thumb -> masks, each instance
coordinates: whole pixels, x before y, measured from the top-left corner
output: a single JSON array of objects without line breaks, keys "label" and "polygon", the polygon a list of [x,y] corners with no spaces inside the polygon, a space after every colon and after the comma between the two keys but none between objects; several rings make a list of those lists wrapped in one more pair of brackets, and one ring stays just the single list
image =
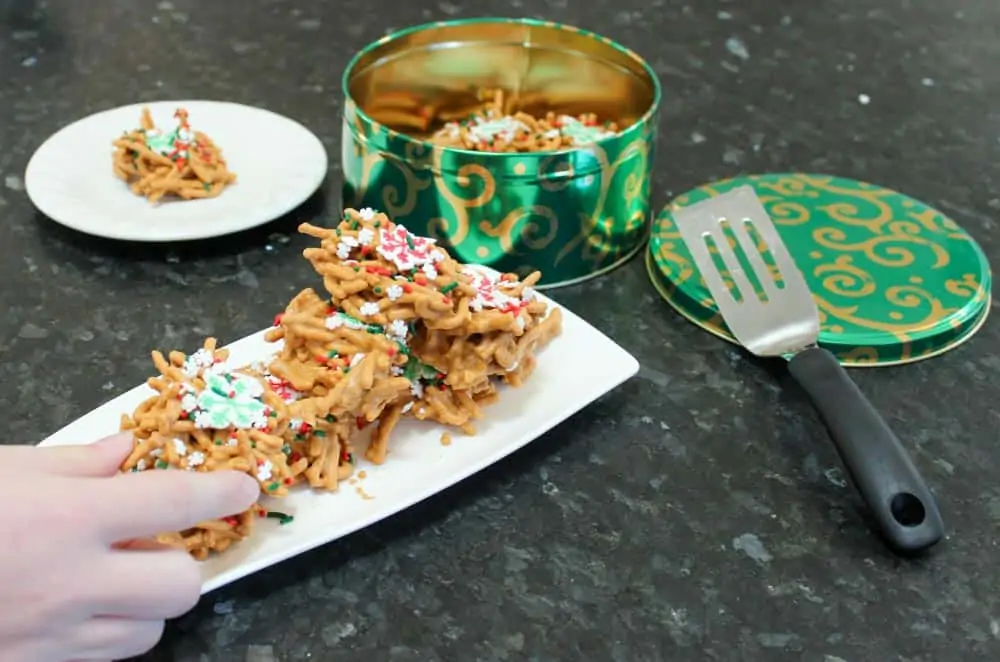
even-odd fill
[{"label": "thumb", "polygon": [[121,464],[128,456],[134,445],[132,432],[122,432],[89,444],[45,447],[33,447],[25,446],[9,448],[22,456],[11,458],[16,464],[10,465],[20,467],[24,470],[76,476],[107,477],[117,474]]}]

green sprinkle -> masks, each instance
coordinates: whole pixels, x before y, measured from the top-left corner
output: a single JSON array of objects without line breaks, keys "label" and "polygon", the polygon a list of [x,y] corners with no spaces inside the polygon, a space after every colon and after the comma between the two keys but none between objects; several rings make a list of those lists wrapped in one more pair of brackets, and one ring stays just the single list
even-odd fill
[{"label": "green sprinkle", "polygon": [[325,420],[330,423],[333,423],[337,421],[337,419],[334,415],[330,414],[325,417]]},{"label": "green sprinkle", "polygon": [[327,354],[327,358],[335,358],[339,356],[338,352],[335,350],[330,350]]},{"label": "green sprinkle", "polygon": [[344,375],[349,374],[349,373],[351,369],[350,367],[345,367],[343,370]]},{"label": "green sprinkle", "polygon": [[322,430],[313,430],[313,435],[320,438],[326,437],[326,432]]},{"label": "green sprinkle", "polygon": [[208,183],[204,183],[203,186],[204,191],[208,192],[209,191],[211,190],[211,185]]},{"label": "green sprinkle", "polygon": [[408,246],[411,250],[415,248],[415,244],[412,237],[413,236],[408,233],[406,235],[406,242]]},{"label": "green sprinkle", "polygon": [[381,222],[379,220],[375,220],[373,223],[373,227],[378,228],[382,227],[381,226]]},{"label": "green sprinkle", "polygon": [[278,520],[279,525],[285,525],[290,523],[294,521],[294,517],[290,515],[284,513],[273,511],[269,511],[266,516],[267,518],[274,519]]},{"label": "green sprinkle", "polygon": [[223,441],[219,439],[215,439],[214,442],[215,445],[219,446],[223,445]]},{"label": "green sprinkle", "polygon": [[339,237],[342,236],[342,232],[340,228],[337,228],[335,231],[337,236]]},{"label": "green sprinkle", "polygon": [[267,490],[270,491],[275,491],[280,488],[280,484],[277,482],[273,482],[267,486]]},{"label": "green sprinkle", "polygon": [[457,288],[459,284],[456,280],[440,288],[440,291],[442,294],[446,294]]},{"label": "green sprinkle", "polygon": [[277,417],[278,415],[276,411],[272,410],[271,410],[269,414],[270,417]]},{"label": "green sprinkle", "polygon": [[256,442],[254,442],[252,441],[250,445],[251,445],[251,448],[255,449],[256,447]]},{"label": "green sprinkle", "polygon": [[349,453],[347,457],[348,462],[352,465],[356,464],[355,463],[355,459],[353,454]]},{"label": "green sprinkle", "polygon": [[157,460],[154,465],[156,469],[166,469],[170,466],[169,465],[167,461],[160,459],[162,460]]},{"label": "green sprinkle", "polygon": [[359,226],[359,224],[356,220],[352,220],[350,224],[350,229],[353,230],[357,230]]},{"label": "green sprinkle", "polygon": [[373,288],[374,293],[380,295],[382,294],[382,288],[378,286],[377,286]]},{"label": "green sprinkle", "polygon": [[290,454],[292,450],[290,445],[286,444],[285,443],[282,447],[282,453],[286,455]]}]

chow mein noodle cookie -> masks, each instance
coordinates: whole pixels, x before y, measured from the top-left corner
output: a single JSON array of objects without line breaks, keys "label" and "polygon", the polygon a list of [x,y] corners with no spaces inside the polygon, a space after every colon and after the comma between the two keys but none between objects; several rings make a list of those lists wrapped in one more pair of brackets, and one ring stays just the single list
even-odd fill
[{"label": "chow mein noodle cookie", "polygon": [[185,200],[216,197],[236,180],[236,175],[229,171],[220,149],[203,133],[192,130],[188,122],[188,112],[179,108],[174,115],[178,123],[172,131],[165,132],[155,126],[148,109],[144,107],[140,121],[140,128],[125,132],[123,136],[113,142],[113,173],[127,184],[133,192],[155,203],[168,196]]},{"label": "chow mein noodle cookie", "polygon": [[320,247],[306,249],[303,253],[322,277],[334,307],[354,312],[367,322],[384,323],[406,322],[416,330],[413,339],[413,356],[442,374],[445,385],[465,390],[484,378],[498,376],[509,382],[521,382],[533,366],[530,353],[559,333],[562,317],[557,309],[550,312],[531,287],[541,278],[537,271],[522,281],[512,274],[494,277],[473,266],[459,264],[430,239],[415,236],[383,215],[368,209],[357,211],[348,209],[338,228],[324,229],[304,223],[302,232],[320,239]]},{"label": "chow mein noodle cookie", "polygon": [[[380,465],[390,452],[393,431],[405,417],[434,422],[472,434],[487,405],[498,399],[498,384],[522,385],[535,367],[535,352],[561,332],[561,315],[533,294],[539,273],[521,280],[510,274],[496,277],[481,269],[458,263],[431,240],[413,235],[374,210],[347,210],[338,227],[326,229],[304,223],[299,230],[318,239],[320,245],[303,251],[323,280],[326,294],[307,288],[297,293],[264,336],[274,349],[269,358],[253,365],[231,367],[227,350],[218,349],[213,338],[194,354],[152,352],[158,375],[147,382],[155,393],[122,419],[122,429],[133,432],[136,447],[121,467],[123,471],[176,470],[199,471],[238,470],[257,478],[264,496],[281,498],[297,485],[333,492],[355,471],[355,448],[363,446],[366,459]],[[256,518],[275,515],[285,523],[291,518],[256,505],[247,511],[158,537],[159,542],[180,546],[201,560],[251,535]],[[372,432],[366,445],[362,431]]]},{"label": "chow mein noodle cookie", "polygon": [[[167,357],[153,351],[153,361],[160,374],[147,382],[156,393],[140,404],[132,414],[123,416],[120,428],[132,432],[136,444],[121,468],[126,471],[169,470],[207,471],[232,470],[248,473],[260,483],[262,493],[277,497],[287,495],[287,489],[306,468],[306,461],[290,462],[285,441],[289,420],[285,402],[268,387],[265,379],[250,370],[230,370],[226,367],[227,351],[216,349],[214,340],[210,339],[201,350],[189,356],[174,351]],[[254,516],[262,510],[258,507],[217,521],[200,523],[188,531],[165,533],[161,541],[173,544],[182,544],[196,557],[203,558],[213,551],[222,551],[251,533]]]},{"label": "chow mein noodle cookie", "polygon": [[479,95],[482,100],[482,104],[460,120],[446,120],[443,125],[431,135],[430,141],[439,146],[477,151],[498,152],[533,152],[552,151],[590,144],[616,134],[619,129],[614,122],[599,122],[595,114],[587,113],[575,116],[550,111],[538,117],[522,111],[514,111],[510,98],[505,96],[503,90],[483,90]]}]

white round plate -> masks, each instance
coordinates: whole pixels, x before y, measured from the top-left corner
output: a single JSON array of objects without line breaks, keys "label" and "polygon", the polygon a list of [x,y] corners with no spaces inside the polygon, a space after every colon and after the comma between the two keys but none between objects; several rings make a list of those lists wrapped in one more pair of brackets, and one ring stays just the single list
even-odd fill
[{"label": "white round plate", "polygon": [[[255,227],[282,216],[308,199],[319,187],[326,175],[328,162],[325,148],[317,137],[298,122],[263,109],[228,102],[208,101],[162,101],[120,107],[91,115],[59,130],[41,145],[29,161],[25,175],[25,187],[31,201],[47,217],[74,230],[109,239],[150,242],[184,241],[220,236]],[[230,170],[238,176],[236,182],[213,199],[168,200],[155,205],[136,195],[112,171],[112,142],[124,132],[138,126],[143,106],[149,108],[157,126],[170,131],[176,124],[173,115],[177,108],[187,109],[192,129],[206,133],[220,148]]]}]

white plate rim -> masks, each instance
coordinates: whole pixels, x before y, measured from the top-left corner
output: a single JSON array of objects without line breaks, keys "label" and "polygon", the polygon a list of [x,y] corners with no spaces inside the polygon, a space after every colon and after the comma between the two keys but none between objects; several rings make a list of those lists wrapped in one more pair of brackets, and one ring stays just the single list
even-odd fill
[{"label": "white plate rim", "polygon": [[[303,204],[321,188],[329,172],[329,158],[326,148],[316,134],[299,121],[266,108],[231,101],[208,99],[190,99],[186,100],[160,100],[121,105],[91,113],[59,128],[39,145],[29,159],[24,172],[24,187],[29,199],[38,211],[53,222],[80,233],[109,240],[148,243],[188,242],[221,237],[256,228],[278,219]],[[278,121],[299,132],[315,151],[317,165],[311,178],[304,180],[302,190],[308,192],[289,197],[284,204],[276,205],[271,212],[235,222],[199,225],[198,230],[174,233],[162,231],[154,235],[137,223],[135,231],[103,231],[95,228],[95,224],[75,221],[73,216],[59,212],[35,183],[38,170],[49,152],[83,123],[97,121],[104,117],[119,113],[131,112],[138,115],[143,107],[149,107],[154,113],[167,108],[183,107],[189,109],[195,117],[199,106],[243,112],[252,112]],[[127,189],[123,189],[123,195],[132,195]]]}]

